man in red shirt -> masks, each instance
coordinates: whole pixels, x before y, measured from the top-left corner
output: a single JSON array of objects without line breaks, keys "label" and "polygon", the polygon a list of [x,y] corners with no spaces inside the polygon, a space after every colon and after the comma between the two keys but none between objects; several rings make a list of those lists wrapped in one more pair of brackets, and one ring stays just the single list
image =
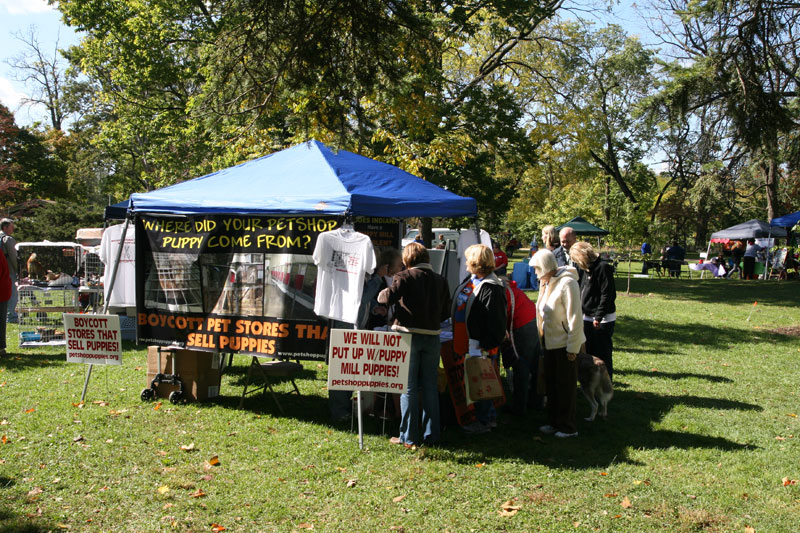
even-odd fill
[{"label": "man in red shirt", "polygon": [[536,305],[524,292],[519,289],[514,281],[505,281],[507,308],[506,312],[507,320],[507,331],[506,340],[502,347],[503,362],[505,367],[513,369],[513,398],[510,409],[514,415],[525,415],[529,405],[537,407],[541,405],[541,395],[537,394],[538,363],[541,351],[536,323]]},{"label": "man in red shirt", "polygon": [[494,274],[498,276],[503,276],[507,274],[508,258],[505,252],[501,250],[499,245],[497,242],[493,242],[493,251],[495,259],[495,267]]}]

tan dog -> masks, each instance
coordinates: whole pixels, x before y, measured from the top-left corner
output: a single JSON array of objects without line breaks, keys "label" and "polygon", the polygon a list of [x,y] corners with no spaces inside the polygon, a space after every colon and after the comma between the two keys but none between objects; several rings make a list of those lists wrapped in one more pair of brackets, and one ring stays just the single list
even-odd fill
[{"label": "tan dog", "polygon": [[581,350],[578,355],[578,378],[581,389],[584,395],[591,406],[591,413],[589,417],[585,418],[586,421],[593,421],[598,413],[598,406],[603,406],[600,414],[601,418],[607,418],[607,406],[613,395],[613,386],[605,364],[602,360]]},{"label": "tan dog", "polygon": [[28,275],[31,278],[39,279],[45,274],[45,270],[42,264],[38,260],[37,254],[34,251],[29,257],[27,261],[27,265]]}]

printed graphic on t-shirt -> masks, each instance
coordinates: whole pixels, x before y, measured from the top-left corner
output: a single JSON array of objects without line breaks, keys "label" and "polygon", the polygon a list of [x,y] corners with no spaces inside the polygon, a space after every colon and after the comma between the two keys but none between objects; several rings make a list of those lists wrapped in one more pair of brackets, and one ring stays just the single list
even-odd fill
[{"label": "printed graphic on t-shirt", "polygon": [[358,274],[361,269],[361,255],[350,253],[345,251],[333,250],[329,267],[340,272],[346,272],[350,274]]}]

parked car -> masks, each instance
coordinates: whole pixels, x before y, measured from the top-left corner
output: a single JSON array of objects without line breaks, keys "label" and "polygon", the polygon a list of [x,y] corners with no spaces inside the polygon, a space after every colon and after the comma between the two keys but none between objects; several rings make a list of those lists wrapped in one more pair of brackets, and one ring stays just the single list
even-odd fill
[{"label": "parked car", "polygon": [[[445,241],[451,240],[457,241],[459,236],[459,231],[457,230],[446,228],[433,228],[432,231],[434,236],[432,245],[435,247],[440,240],[440,237],[444,235]],[[414,241],[416,237],[419,233],[419,229],[410,229],[401,240],[401,246],[404,247],[408,244]]]}]

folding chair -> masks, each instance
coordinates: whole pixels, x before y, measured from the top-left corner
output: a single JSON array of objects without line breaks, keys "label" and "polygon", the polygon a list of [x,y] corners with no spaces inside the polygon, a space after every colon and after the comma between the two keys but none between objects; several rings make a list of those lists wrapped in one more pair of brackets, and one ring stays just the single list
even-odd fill
[{"label": "folding chair", "polygon": [[[253,356],[251,362],[240,401],[239,408],[242,408],[246,394],[252,394],[262,391],[265,395],[267,390],[271,393],[281,413],[284,414],[283,409],[273,388],[270,378],[288,378],[297,394],[301,395],[293,376],[304,368],[299,362],[294,362],[276,359],[261,362],[258,357]],[[247,391],[254,373],[254,372],[263,379],[263,385]]]}]

